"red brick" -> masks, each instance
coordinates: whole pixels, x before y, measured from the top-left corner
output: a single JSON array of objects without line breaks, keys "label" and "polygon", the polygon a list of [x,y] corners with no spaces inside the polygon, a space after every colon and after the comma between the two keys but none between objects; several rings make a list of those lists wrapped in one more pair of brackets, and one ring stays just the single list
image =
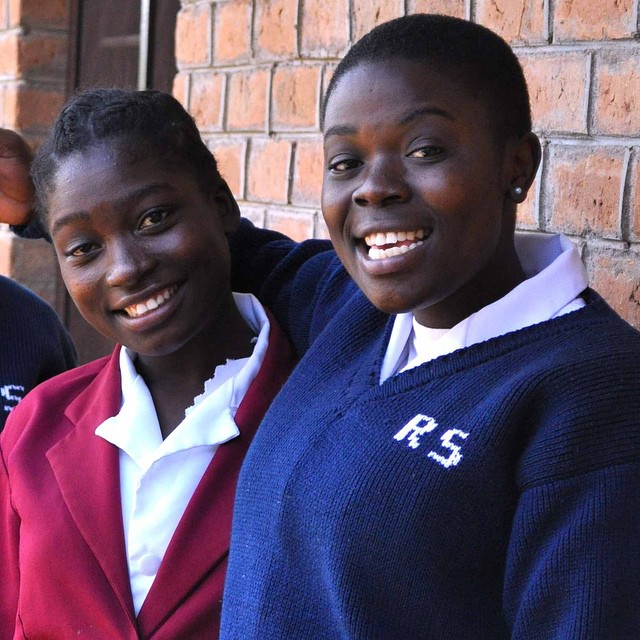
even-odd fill
[{"label": "red brick", "polygon": [[22,86],[10,86],[6,90],[4,109],[4,121],[7,127],[19,130],[33,129],[38,130],[48,129],[60,110],[64,102],[63,91],[49,88],[41,88]]},{"label": "red brick", "polygon": [[636,147],[634,160],[632,164],[630,173],[631,181],[630,216],[631,220],[630,225],[630,236],[633,241],[640,242],[640,152],[640,147]]},{"label": "red brick", "polygon": [[348,48],[349,40],[349,0],[305,0],[304,5],[304,11],[299,18],[301,26],[301,53],[303,57],[342,57]]},{"label": "red brick", "polygon": [[230,74],[228,80],[227,119],[227,126],[229,130],[247,130],[258,131],[266,129],[267,107],[267,100],[270,74],[268,69],[260,68],[255,68],[247,70],[239,71]]},{"label": "red brick", "polygon": [[33,32],[27,36],[21,38],[19,45],[19,62],[20,72],[24,75],[34,75],[47,78],[47,80],[56,79],[64,79],[67,71],[68,40],[65,34],[38,34]]},{"label": "red brick", "polygon": [[8,28],[8,0],[0,0],[0,30]]},{"label": "red brick", "polygon": [[381,23],[400,16],[404,14],[404,0],[388,0],[384,3],[360,2],[355,3],[352,12],[352,38],[354,41],[359,39],[373,28]]},{"label": "red brick", "polygon": [[587,109],[589,78],[589,55],[582,52],[567,52],[560,54],[542,54],[520,55],[521,61],[529,87],[534,127],[536,131],[547,131],[587,133]]},{"label": "red brick", "polygon": [[305,212],[298,212],[273,208],[268,208],[266,215],[266,224],[267,228],[281,232],[295,240],[300,241],[313,237],[314,227],[314,218],[313,214]]},{"label": "red brick", "polygon": [[617,51],[597,58],[595,77],[594,124],[594,132],[601,134],[615,134],[633,136],[640,136],[640,74],[638,50],[637,45],[633,49]]},{"label": "red brick", "polygon": [[247,184],[247,199],[250,200],[283,204],[287,203],[289,174],[291,155],[291,144],[287,141],[279,141],[271,139],[258,139],[252,141],[249,156]]},{"label": "red brick", "polygon": [[336,67],[336,64],[328,64],[325,68],[323,73],[322,88],[322,99],[323,99]]},{"label": "red brick", "polygon": [[69,15],[67,0],[21,0],[20,5],[20,22],[33,26],[43,26],[63,28],[67,28]]},{"label": "red brick", "polygon": [[188,110],[188,96],[190,80],[189,74],[183,73],[177,73],[174,77],[173,81],[172,92],[173,96]]},{"label": "red brick", "polygon": [[634,9],[635,0],[601,0],[597,2],[590,0],[556,0],[553,15],[554,41],[571,41],[602,40],[622,38],[632,38],[636,30],[636,19]]},{"label": "red brick", "polygon": [[256,9],[254,30],[255,34],[255,54],[258,59],[288,58],[297,55],[297,18],[296,3],[289,0],[272,0],[268,2],[256,2]]},{"label": "red brick", "polygon": [[178,12],[176,28],[176,59],[178,67],[185,66],[209,65],[210,61],[211,35],[211,7],[207,5],[186,5]]},{"label": "red brick", "polygon": [[291,197],[292,205],[320,207],[320,202],[323,174],[323,152],[322,137],[318,137],[311,139],[300,140],[296,145],[293,168],[293,181]]},{"label": "red brick", "polygon": [[8,27],[14,27],[19,25],[21,20],[21,12],[22,0],[8,0]]},{"label": "red brick", "polygon": [[318,128],[318,105],[320,93],[320,85],[322,68],[318,66],[311,67],[310,66],[278,66],[274,72],[272,82],[272,127],[277,130]]},{"label": "red brick", "polygon": [[8,226],[3,223],[0,227],[0,274],[1,274],[7,277],[11,277],[11,254],[12,244],[15,237],[9,230]]},{"label": "red brick", "polygon": [[225,80],[225,75],[208,72],[203,73],[195,73],[191,76],[189,98],[189,110],[201,131],[222,130],[223,105]]},{"label": "red brick", "polygon": [[466,4],[465,0],[409,0],[408,5],[408,14],[419,13],[438,13],[452,16],[460,18],[465,18],[466,14]]},{"label": "red brick", "polygon": [[595,248],[588,251],[586,261],[587,269],[591,286],[603,296],[607,301],[618,313],[635,327],[640,329],[640,255],[629,252]]},{"label": "red brick", "polygon": [[229,63],[247,60],[251,57],[251,34],[252,4],[251,0],[234,0],[234,2],[217,4],[215,11],[214,38],[214,60],[216,64]]},{"label": "red brick", "polygon": [[5,99],[7,87],[6,85],[0,84],[0,126],[5,127],[10,127],[10,124],[7,123],[5,119],[5,107],[6,99]]},{"label": "red brick", "polygon": [[0,33],[0,76],[17,77],[19,72],[19,39],[16,33],[7,32],[5,33]]},{"label": "red brick", "polygon": [[258,227],[262,228],[266,228],[265,222],[266,212],[264,206],[258,206],[245,203],[240,203],[241,215],[249,220]]},{"label": "red brick", "polygon": [[625,149],[615,147],[592,147],[557,146],[550,148],[547,185],[548,191],[547,197],[549,202],[548,229],[576,235],[588,235],[592,233],[604,238],[620,238],[621,190],[625,165]]},{"label": "red brick", "polygon": [[509,42],[530,43],[539,43],[547,41],[547,30],[545,26],[545,3],[540,0],[533,2],[529,0],[479,0],[476,6],[475,15],[477,22],[493,30]]},{"label": "red brick", "polygon": [[244,173],[246,153],[246,143],[244,140],[238,141],[219,141],[215,139],[209,142],[209,147],[217,160],[219,171],[229,186],[234,196],[239,199],[243,198],[244,192]]}]

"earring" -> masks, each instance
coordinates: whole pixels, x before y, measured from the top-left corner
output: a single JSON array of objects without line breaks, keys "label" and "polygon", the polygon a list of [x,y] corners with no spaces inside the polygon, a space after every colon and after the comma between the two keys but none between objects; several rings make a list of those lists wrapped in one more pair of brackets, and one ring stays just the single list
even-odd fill
[{"label": "earring", "polygon": [[522,187],[518,186],[514,186],[516,187],[513,187],[513,194],[516,196],[520,196],[523,194],[523,190]]}]

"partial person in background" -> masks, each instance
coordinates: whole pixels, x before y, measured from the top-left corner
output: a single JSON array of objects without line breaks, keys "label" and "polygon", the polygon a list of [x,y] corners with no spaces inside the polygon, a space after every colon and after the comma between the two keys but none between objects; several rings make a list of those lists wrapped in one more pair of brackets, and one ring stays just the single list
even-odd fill
[{"label": "partial person in background", "polygon": [[114,89],[92,91],[74,97],[63,110],[33,163],[37,210],[51,238],[69,294],[86,320],[118,345],[113,354],[56,377],[33,390],[12,414],[0,441],[0,638],[49,640],[82,637],[100,639],[208,640],[217,637],[237,474],[247,448],[266,409],[294,364],[291,348],[274,320],[252,295],[231,293],[228,235],[237,228],[240,211],[192,119],[173,97],[157,92],[132,92]]},{"label": "partial person in background", "polygon": [[[77,365],[76,351],[70,337],[53,308],[27,288],[4,276],[0,276],[0,431],[2,430],[9,413],[16,405],[33,387],[49,378]],[[0,215],[3,221],[12,224],[28,219],[33,196],[28,177],[28,169],[31,155],[28,147],[21,137],[13,132],[2,129],[0,133]]]}]

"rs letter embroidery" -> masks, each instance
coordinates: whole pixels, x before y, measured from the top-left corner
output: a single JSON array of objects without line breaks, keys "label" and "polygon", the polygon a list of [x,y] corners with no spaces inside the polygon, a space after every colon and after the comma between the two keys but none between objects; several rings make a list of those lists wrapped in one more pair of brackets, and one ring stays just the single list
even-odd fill
[{"label": "rs letter embroidery", "polygon": [[402,441],[408,436],[409,440],[408,444],[411,448],[415,449],[420,446],[420,437],[423,435],[432,431],[438,426],[436,421],[431,417],[422,414],[418,414],[403,427],[394,437],[395,440]]},{"label": "rs letter embroidery", "polygon": [[[458,465],[463,457],[461,450],[460,440],[465,440],[470,434],[458,429],[449,429],[440,436],[440,447],[447,450],[448,455],[444,455],[433,450],[428,453],[427,457],[434,460],[444,467],[447,468]],[[418,414],[413,418],[399,431],[395,434],[394,439],[399,442],[407,439],[407,445],[413,449],[417,449],[422,443],[422,439],[424,435],[435,431],[438,425],[434,418],[422,414]],[[455,439],[459,439],[456,443]]]}]

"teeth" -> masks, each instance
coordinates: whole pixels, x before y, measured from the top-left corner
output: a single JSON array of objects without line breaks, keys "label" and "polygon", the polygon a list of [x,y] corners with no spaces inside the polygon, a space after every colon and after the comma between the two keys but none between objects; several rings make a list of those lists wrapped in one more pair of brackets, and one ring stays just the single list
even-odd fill
[{"label": "teeth", "polygon": [[150,298],[146,301],[142,303],[137,303],[124,308],[125,313],[130,317],[138,317],[149,311],[157,308],[166,302],[175,292],[177,288],[175,285],[166,289],[157,295]]},{"label": "teeth", "polygon": [[423,241],[419,240],[408,245],[393,246],[387,249],[382,249],[375,247],[370,247],[368,254],[369,258],[373,260],[379,260],[405,254],[423,244]]},{"label": "teeth", "polygon": [[422,240],[425,236],[425,232],[423,228],[415,231],[413,231],[379,232],[367,235],[364,239],[366,244],[370,247],[379,247],[387,245],[392,245],[401,242],[408,241],[412,242],[417,238]]}]

